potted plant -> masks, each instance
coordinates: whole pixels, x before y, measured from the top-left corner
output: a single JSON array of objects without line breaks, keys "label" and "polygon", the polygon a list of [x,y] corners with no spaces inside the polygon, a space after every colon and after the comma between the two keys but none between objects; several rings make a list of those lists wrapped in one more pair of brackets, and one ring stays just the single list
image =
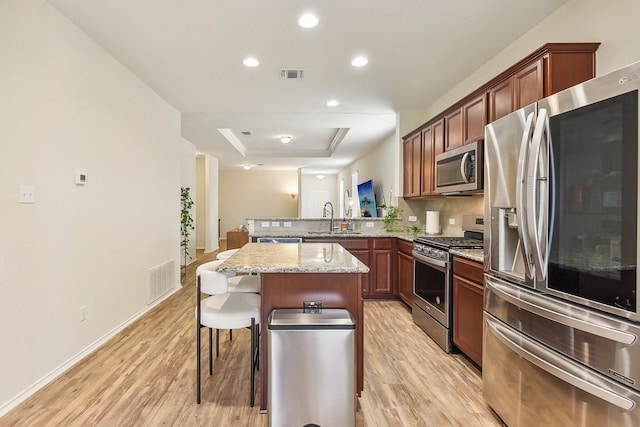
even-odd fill
[{"label": "potted plant", "polygon": [[188,246],[190,238],[190,231],[194,230],[193,221],[191,214],[191,210],[194,203],[190,195],[190,188],[186,187],[181,187],[181,210],[180,217],[181,227],[180,231],[181,235],[181,250],[182,250],[184,259],[181,268],[183,276],[186,272],[187,258],[192,259],[189,253],[189,248]]},{"label": "potted plant", "polygon": [[400,231],[402,228],[397,227],[397,223],[401,220],[400,215],[402,213],[402,209],[398,206],[387,206],[383,204],[379,206],[385,214],[383,217],[383,226],[385,230],[389,232],[393,232]]}]

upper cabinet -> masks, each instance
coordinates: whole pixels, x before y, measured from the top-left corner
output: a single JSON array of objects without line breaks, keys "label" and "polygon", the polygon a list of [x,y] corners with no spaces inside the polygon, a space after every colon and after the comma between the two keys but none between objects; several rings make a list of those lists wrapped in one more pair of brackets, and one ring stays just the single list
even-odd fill
[{"label": "upper cabinet", "polygon": [[405,138],[403,144],[403,197],[406,198],[416,197],[420,196],[421,173],[422,139],[421,132],[418,130],[413,134]]},{"label": "upper cabinet", "polygon": [[427,196],[435,194],[435,180],[434,159],[436,155],[442,153],[444,149],[445,134],[444,117],[417,130],[404,138],[403,145],[403,198],[409,198]]},{"label": "upper cabinet", "polygon": [[468,143],[483,139],[484,135],[484,127],[487,123],[486,104],[486,98],[484,92],[466,102],[462,105],[452,110],[443,117],[446,123],[445,151],[456,148]]},{"label": "upper cabinet", "polygon": [[549,43],[512,66],[419,128],[404,137],[404,198],[434,195],[434,166],[435,156],[441,152],[450,150],[471,142],[484,139],[484,129],[485,125],[518,109],[565,89],[595,77],[595,53],[600,43]]},{"label": "upper cabinet", "polygon": [[487,91],[489,106],[488,122],[491,122],[527,105],[565,89],[595,77],[595,53],[600,43],[550,43],[543,47],[504,72],[487,84]]}]

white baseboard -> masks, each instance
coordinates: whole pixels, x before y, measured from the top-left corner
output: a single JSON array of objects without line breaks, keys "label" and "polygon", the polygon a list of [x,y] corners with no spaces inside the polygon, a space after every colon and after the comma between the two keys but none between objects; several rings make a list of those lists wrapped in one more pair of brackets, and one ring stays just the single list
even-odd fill
[{"label": "white baseboard", "polygon": [[158,300],[137,313],[97,340],[45,376],[38,380],[33,384],[10,400],[4,403],[0,407],[0,418],[20,404],[71,368],[92,353],[98,349],[118,333],[182,288],[182,286],[179,282],[174,289],[166,294]]}]

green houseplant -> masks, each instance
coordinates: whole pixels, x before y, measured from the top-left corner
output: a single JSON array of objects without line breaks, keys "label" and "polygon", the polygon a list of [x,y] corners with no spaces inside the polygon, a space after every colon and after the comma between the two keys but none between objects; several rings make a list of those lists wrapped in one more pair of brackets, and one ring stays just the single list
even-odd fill
[{"label": "green houseplant", "polygon": [[391,232],[401,231],[401,228],[396,225],[401,220],[400,215],[402,213],[402,209],[398,206],[390,206],[382,205],[378,207],[380,208],[386,213],[383,218],[383,226],[386,231]]},{"label": "green houseplant", "polygon": [[182,274],[186,274],[186,270],[187,260],[192,258],[189,253],[189,248],[188,246],[190,238],[190,231],[194,230],[193,221],[191,214],[191,210],[194,203],[190,195],[190,188],[186,187],[181,187],[181,206],[180,219],[181,227],[180,231],[181,235],[181,248],[183,255],[183,265],[181,266]]}]

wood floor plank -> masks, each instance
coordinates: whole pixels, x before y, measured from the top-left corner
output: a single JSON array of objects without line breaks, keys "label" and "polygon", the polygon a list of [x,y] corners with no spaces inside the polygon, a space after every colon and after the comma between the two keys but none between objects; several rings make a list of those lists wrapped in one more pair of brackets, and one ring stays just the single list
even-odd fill
[{"label": "wood floor plank", "polygon": [[[183,288],[58,378],[0,419],[0,426],[190,426],[210,425],[266,427],[269,419],[256,408],[249,407],[249,331],[236,330],[230,342],[226,332],[221,333],[221,355],[214,363],[214,375],[208,376],[208,340],[203,330],[202,403],[198,406],[195,401],[195,267],[216,257],[214,253],[199,256],[197,262],[189,266],[183,280]],[[365,301],[365,389],[358,403],[357,426],[502,426],[482,399],[480,373],[462,355],[447,355],[413,323],[410,311],[400,301]]]}]

